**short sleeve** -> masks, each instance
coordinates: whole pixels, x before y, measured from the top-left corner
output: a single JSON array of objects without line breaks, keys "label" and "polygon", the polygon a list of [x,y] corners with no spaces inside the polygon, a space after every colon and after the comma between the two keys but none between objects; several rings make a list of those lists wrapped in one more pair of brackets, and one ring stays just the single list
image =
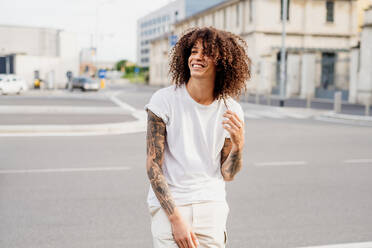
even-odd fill
[{"label": "short sleeve", "polygon": [[[237,102],[235,106],[234,104],[234,109],[230,109],[237,114],[241,121],[243,121],[243,123],[245,122],[244,117],[244,112],[240,104],[238,103]],[[227,138],[231,138],[230,135],[230,133],[226,130],[225,129],[226,137]]]},{"label": "short sleeve", "polygon": [[147,109],[154,113],[157,116],[161,118],[166,125],[170,124],[169,123],[170,115],[169,116],[170,110],[170,106],[167,100],[170,96],[166,96],[164,89],[160,89],[155,92],[152,96],[148,104],[145,105],[144,109],[147,110]]}]

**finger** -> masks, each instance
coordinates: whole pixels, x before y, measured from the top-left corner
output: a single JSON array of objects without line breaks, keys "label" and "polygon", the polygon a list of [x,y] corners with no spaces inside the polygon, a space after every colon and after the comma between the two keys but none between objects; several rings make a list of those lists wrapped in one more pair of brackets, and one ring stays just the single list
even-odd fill
[{"label": "finger", "polygon": [[183,245],[182,240],[175,240],[179,248],[187,248]]},{"label": "finger", "polygon": [[239,131],[239,127],[234,124],[231,120],[227,120],[229,121],[225,121],[221,122],[224,124],[228,124],[230,127],[232,129],[236,131]]},{"label": "finger", "polygon": [[240,119],[238,115],[236,114],[238,113],[233,112],[229,110],[230,111],[225,111],[228,113],[234,116],[235,116],[235,117],[239,122],[244,123],[244,121]]},{"label": "finger", "polygon": [[223,128],[225,128],[230,134],[231,135],[232,135],[236,132],[227,124],[223,124]]},{"label": "finger", "polygon": [[189,248],[188,243],[187,245],[187,240],[186,239],[182,239],[181,241],[184,248]]},{"label": "finger", "polygon": [[191,236],[189,235],[188,239],[187,240],[187,244],[188,246],[186,247],[191,248],[195,248],[195,247],[192,240]]},{"label": "finger", "polygon": [[195,234],[193,233],[195,232],[191,232],[191,237],[193,242],[196,248],[197,246],[198,248],[199,243],[197,238]]},{"label": "finger", "polygon": [[233,121],[235,125],[241,128],[243,125],[235,115],[228,114],[224,115],[227,117],[225,118],[229,118],[228,119]]}]

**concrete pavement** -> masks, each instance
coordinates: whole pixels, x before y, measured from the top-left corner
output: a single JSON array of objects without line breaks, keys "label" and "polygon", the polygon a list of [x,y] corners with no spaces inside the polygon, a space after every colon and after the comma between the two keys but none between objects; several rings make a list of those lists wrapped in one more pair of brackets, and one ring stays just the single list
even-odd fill
[{"label": "concrete pavement", "polygon": [[[20,96],[6,96],[0,98],[0,132],[0,136],[25,135],[62,135],[81,135],[124,134],[126,129],[128,133],[145,131],[145,125],[146,115],[142,108],[149,100],[154,91],[160,88],[141,85],[113,85],[104,90],[97,92],[70,92],[63,90],[48,92],[33,92]],[[257,119],[264,118],[281,119],[290,118],[300,120],[309,119],[353,125],[372,126],[372,117],[338,114],[333,113],[326,108],[311,108],[311,109],[296,107],[296,104],[286,104],[292,106],[283,108],[271,105],[254,104],[241,98],[241,104],[245,112],[245,119]],[[135,126],[139,128],[131,128]]]},{"label": "concrete pavement", "polygon": [[[341,125],[308,119],[300,120],[263,118],[248,121],[245,128],[246,140],[243,158],[243,168],[233,182],[227,183],[227,198],[230,208],[228,223],[229,247],[280,248],[290,248],[341,244],[358,243],[372,242],[372,217],[370,213],[372,206],[372,182],[370,176],[372,172],[372,129],[359,126]],[[146,198],[149,185],[145,167],[146,151],[145,132],[128,134],[76,137],[1,137],[0,142],[0,247],[77,248],[133,247],[140,248],[151,248],[150,217],[146,204]]]}]

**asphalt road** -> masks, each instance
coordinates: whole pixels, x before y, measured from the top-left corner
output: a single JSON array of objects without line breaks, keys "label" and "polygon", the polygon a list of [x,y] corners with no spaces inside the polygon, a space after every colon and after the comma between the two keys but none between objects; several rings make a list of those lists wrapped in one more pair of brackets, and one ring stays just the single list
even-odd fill
[{"label": "asphalt road", "polygon": [[[243,159],[244,167],[235,180],[227,185],[230,214],[228,222],[229,247],[282,248],[372,241],[372,152],[372,128],[348,125],[327,123],[308,119],[246,119],[246,142]],[[80,247],[151,247],[150,220],[146,204],[146,197],[149,185],[145,171],[145,133],[119,135],[75,137],[1,137],[0,145],[0,247],[41,247]],[[142,91],[129,86],[115,88],[124,92],[117,97],[139,109],[148,101],[152,91]]]}]

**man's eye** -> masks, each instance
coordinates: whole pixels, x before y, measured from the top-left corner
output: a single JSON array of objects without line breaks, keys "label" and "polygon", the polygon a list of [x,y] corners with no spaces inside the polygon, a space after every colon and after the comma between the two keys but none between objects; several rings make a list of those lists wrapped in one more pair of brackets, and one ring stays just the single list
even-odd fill
[{"label": "man's eye", "polygon": [[191,53],[197,53],[197,51],[196,50],[192,50]]}]

